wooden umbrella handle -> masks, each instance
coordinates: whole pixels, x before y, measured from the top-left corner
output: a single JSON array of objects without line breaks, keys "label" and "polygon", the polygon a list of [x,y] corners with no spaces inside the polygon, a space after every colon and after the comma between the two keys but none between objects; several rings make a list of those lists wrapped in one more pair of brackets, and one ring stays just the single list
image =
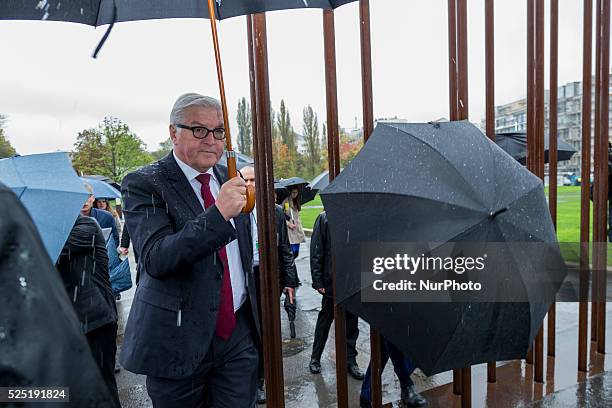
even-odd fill
[{"label": "wooden umbrella handle", "polygon": [[[208,6],[215,55],[221,102],[226,139],[228,175],[230,179],[238,175],[236,164],[236,156],[232,147],[230,130],[224,84],[223,78],[219,44],[216,26],[216,20],[214,4],[214,0],[208,0]],[[254,209],[255,203],[255,191],[253,186],[247,186],[246,191],[246,204],[241,213],[249,213]]]}]

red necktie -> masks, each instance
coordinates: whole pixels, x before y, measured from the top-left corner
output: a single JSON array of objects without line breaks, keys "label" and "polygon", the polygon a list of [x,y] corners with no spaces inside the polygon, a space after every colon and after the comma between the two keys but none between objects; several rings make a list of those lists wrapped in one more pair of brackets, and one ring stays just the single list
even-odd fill
[{"label": "red necktie", "polygon": [[[219,256],[223,265],[223,276],[220,301],[215,333],[225,341],[228,340],[236,325],[236,321],[233,304],[233,297],[226,248],[222,247],[218,252]],[[206,173],[195,177],[201,184],[201,193],[206,209],[215,204],[215,199],[211,192],[209,184],[210,178],[210,174]]]}]

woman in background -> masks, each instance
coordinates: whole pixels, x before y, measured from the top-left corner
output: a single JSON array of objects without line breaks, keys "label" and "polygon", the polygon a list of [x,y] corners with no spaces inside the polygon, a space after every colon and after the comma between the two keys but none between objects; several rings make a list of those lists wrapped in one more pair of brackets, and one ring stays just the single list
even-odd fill
[{"label": "woman in background", "polygon": [[301,207],[299,195],[299,188],[294,186],[295,187],[290,187],[290,195],[283,203],[283,209],[287,217],[287,223],[289,240],[294,258],[296,258],[299,254],[300,243],[305,242],[305,237],[300,216]]},{"label": "woman in background", "polygon": [[[95,208],[109,212],[113,215],[117,229],[120,235],[122,230],[121,220],[118,214],[106,198],[97,198],[94,204]],[[118,245],[121,243],[116,243],[114,244]]]}]

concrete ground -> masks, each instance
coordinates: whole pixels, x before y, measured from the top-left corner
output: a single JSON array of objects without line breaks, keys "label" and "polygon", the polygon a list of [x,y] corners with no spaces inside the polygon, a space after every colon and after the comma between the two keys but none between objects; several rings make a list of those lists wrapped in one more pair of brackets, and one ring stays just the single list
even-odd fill
[{"label": "concrete ground", "polygon": [[[540,408],[549,407],[583,406],[596,407],[611,406],[612,374],[605,370],[612,370],[612,304],[608,303],[607,322],[608,354],[604,356],[591,351],[589,374],[577,375],[577,305],[573,303],[559,303],[557,307],[557,357],[547,359],[545,384],[534,384],[530,381],[533,367],[520,361],[498,363],[498,384],[486,384],[486,364],[472,367],[472,383],[473,407],[508,407],[531,406]],[[302,245],[296,264],[302,285],[298,291],[298,313],[296,319],[297,339],[290,339],[287,318],[281,304],[281,329],[283,341],[283,355],[286,408],[336,407],[335,355],[333,325],[322,360],[322,375],[312,375],[308,370],[317,314],[320,309],[321,296],[311,288],[309,261],[309,248],[308,243]],[[450,372],[439,374],[428,378],[418,371],[413,374],[417,389],[423,391],[433,407],[460,407],[460,398],[452,394],[452,376]],[[151,402],[146,392],[145,377],[123,370],[116,375],[122,407],[152,407]],[[400,399],[399,384],[389,363],[383,374],[383,400],[387,404]],[[369,361],[369,326],[360,320],[360,334],[357,345],[359,366],[365,371]],[[125,325],[134,293],[134,288],[122,294],[122,299],[118,302],[120,317],[118,344],[120,350]],[[357,407],[361,382],[348,377],[350,407]]]}]

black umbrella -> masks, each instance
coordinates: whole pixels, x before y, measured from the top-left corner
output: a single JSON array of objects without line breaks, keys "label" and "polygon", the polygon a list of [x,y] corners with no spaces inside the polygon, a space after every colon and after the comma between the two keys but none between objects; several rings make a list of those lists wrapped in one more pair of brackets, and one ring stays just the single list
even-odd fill
[{"label": "black umbrella", "polygon": [[[31,1],[17,0],[2,0],[0,4],[0,20],[40,20],[72,22],[89,25],[95,27],[110,24],[109,28],[104,35],[94,53],[95,58],[106,40],[115,22],[121,22],[173,18],[209,18],[207,0],[72,0],[68,1],[62,0]],[[238,16],[278,10],[305,8],[333,9],[356,0],[260,0],[256,1],[242,0],[215,0],[215,17],[220,20]]]},{"label": "black umbrella", "polygon": [[[73,0],[69,1],[61,0],[51,0],[45,1],[3,0],[0,4],[0,19],[65,21],[84,24],[92,26],[99,26],[119,22],[172,18],[209,18],[207,0]],[[244,15],[279,10],[305,8],[315,8],[326,9],[335,8],[356,0],[260,0],[256,1],[240,0],[216,0],[215,5],[215,14],[219,20]]]},{"label": "black umbrella", "polygon": [[[328,216],[336,265],[337,301],[348,310],[367,321],[407,355],[428,375],[487,361],[497,361],[524,357],[540,326],[565,273],[541,181],[515,161],[468,122],[464,121],[432,124],[379,124],[359,154],[323,192],[322,197]],[[480,251],[486,267],[479,276],[473,271],[462,273],[451,265],[447,272],[434,265],[431,270],[421,269],[414,276],[388,266],[389,277],[428,278],[437,281],[454,278],[462,284],[475,276],[481,277],[488,293],[480,299],[471,292],[453,292],[447,289],[437,292],[398,291],[397,296],[389,291],[377,292],[371,287],[375,277],[370,261],[372,252],[399,251],[398,247],[416,248],[412,255],[429,261],[435,251],[447,251],[450,259],[458,266],[459,256]]]},{"label": "black umbrella", "polygon": [[290,191],[292,187],[298,187],[299,191],[300,204],[305,204],[305,203],[313,200],[317,194],[318,190],[314,190],[310,188],[308,182],[302,178],[298,177],[293,177],[286,179],[282,179],[278,182]]},{"label": "black umbrella", "polygon": [[276,195],[276,203],[280,205],[289,195],[289,190],[285,187],[279,182],[275,181],[274,183],[274,187]]},{"label": "black umbrella", "polygon": [[[495,143],[499,146],[521,164],[525,165],[527,154],[527,137],[526,132],[510,132],[506,133],[497,133],[496,136]],[[563,161],[570,160],[573,155],[577,152],[571,145],[560,139],[558,139],[558,148],[557,146],[558,161]],[[544,140],[545,158],[545,163],[549,163],[549,136],[547,133]]]}]

